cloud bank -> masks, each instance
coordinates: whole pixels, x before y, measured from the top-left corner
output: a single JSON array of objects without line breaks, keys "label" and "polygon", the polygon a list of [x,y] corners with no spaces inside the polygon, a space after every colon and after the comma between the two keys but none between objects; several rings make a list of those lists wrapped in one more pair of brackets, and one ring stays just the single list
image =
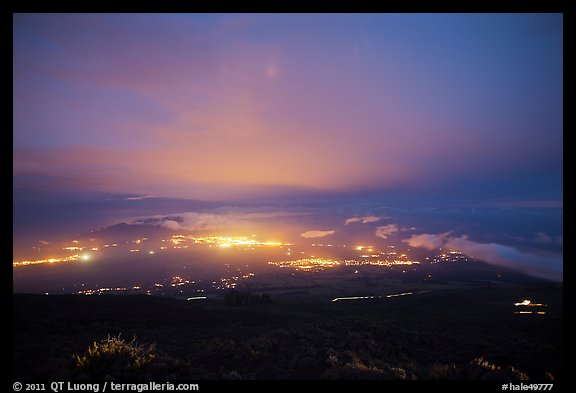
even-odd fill
[{"label": "cloud bank", "polygon": [[158,225],[173,230],[196,231],[215,231],[245,229],[251,228],[256,225],[290,217],[306,214],[305,212],[293,211],[246,211],[230,209],[212,212],[187,212],[168,215],[161,215],[136,219],[131,223],[138,224]]},{"label": "cloud bank", "polygon": [[513,247],[494,243],[481,243],[470,240],[467,236],[453,237],[449,237],[450,232],[438,234],[425,234],[415,235],[403,241],[414,247],[422,247],[431,250],[440,247],[457,250],[475,259],[491,264],[505,267],[533,276],[559,282],[563,282],[563,259],[562,255],[547,255],[532,253],[521,251]]}]

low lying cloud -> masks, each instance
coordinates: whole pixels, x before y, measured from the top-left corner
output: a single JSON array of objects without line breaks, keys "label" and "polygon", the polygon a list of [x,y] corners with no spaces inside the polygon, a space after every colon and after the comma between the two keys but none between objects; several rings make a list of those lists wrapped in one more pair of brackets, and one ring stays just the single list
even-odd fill
[{"label": "low lying cloud", "polygon": [[166,228],[174,230],[186,230],[190,231],[201,230],[219,230],[224,228],[233,224],[231,221],[235,221],[241,217],[238,217],[212,214],[210,213],[201,213],[190,212],[162,218],[160,225]]},{"label": "low lying cloud", "polygon": [[355,217],[347,218],[345,221],[345,225],[348,225],[353,223],[360,222],[363,224],[376,222],[386,217],[374,216],[376,215],[369,215],[371,216],[359,217]]},{"label": "low lying cloud", "polygon": [[387,239],[390,235],[399,231],[397,224],[389,224],[389,225],[377,227],[375,231],[375,236],[379,237],[383,239]]},{"label": "low lying cloud", "polygon": [[331,235],[332,235],[336,232],[333,230],[310,230],[312,231],[307,231],[300,234],[301,237],[306,238],[316,238],[323,237]]},{"label": "low lying cloud", "polygon": [[234,209],[226,211],[221,210],[214,212],[187,212],[168,215],[147,217],[137,219],[131,223],[138,224],[158,225],[173,230],[198,231],[212,231],[233,230],[241,228],[247,228],[260,223],[264,223],[276,220],[299,215],[306,214],[305,212],[279,211],[243,211]]},{"label": "low lying cloud", "polygon": [[439,234],[431,234],[423,233],[425,234],[414,235],[407,239],[403,241],[412,247],[422,247],[431,250],[440,248],[444,243],[451,232],[446,232]]},{"label": "low lying cloud", "polygon": [[445,245],[449,248],[456,249],[473,258],[492,264],[499,265],[513,269],[538,277],[556,281],[562,281],[563,277],[563,259],[561,255],[545,255],[523,252],[513,247],[492,243],[479,243],[469,240],[467,236],[464,236],[452,239]]},{"label": "low lying cloud", "polygon": [[470,240],[467,236],[455,237],[449,237],[450,232],[438,234],[425,234],[415,235],[404,241],[413,247],[423,247],[431,250],[440,247],[459,251],[475,259],[480,260],[486,263],[505,267],[530,275],[554,281],[563,282],[563,259],[562,255],[547,255],[532,253],[521,251],[513,247],[494,243],[480,243]]}]

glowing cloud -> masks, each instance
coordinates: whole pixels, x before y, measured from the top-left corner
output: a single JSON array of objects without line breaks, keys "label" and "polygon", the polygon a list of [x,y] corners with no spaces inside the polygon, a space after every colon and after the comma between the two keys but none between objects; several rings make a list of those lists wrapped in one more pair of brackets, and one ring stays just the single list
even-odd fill
[{"label": "glowing cloud", "polygon": [[351,217],[353,218],[349,218],[345,220],[345,225],[352,224],[350,223],[360,222],[361,220],[361,218],[357,217]]},{"label": "glowing cloud", "polygon": [[384,217],[372,216],[362,217],[362,223],[364,224],[369,223],[376,222],[382,219]]},{"label": "glowing cloud", "polygon": [[370,216],[360,217],[355,217],[347,218],[345,221],[345,225],[348,225],[353,223],[360,222],[364,224],[369,223],[376,222],[386,217],[382,217],[371,215]]},{"label": "glowing cloud", "polygon": [[398,232],[398,226],[395,224],[388,224],[390,225],[376,227],[375,236],[379,237],[383,239],[387,239],[391,234]]},{"label": "glowing cloud", "polygon": [[223,215],[208,213],[187,212],[174,215],[154,217],[138,222],[141,223],[159,225],[172,230],[185,230],[189,231],[204,230],[220,230],[231,224],[241,218],[237,216]]},{"label": "glowing cloud", "polygon": [[264,223],[269,223],[279,219],[306,214],[306,212],[294,211],[254,211],[222,210],[216,210],[209,212],[187,212],[161,216],[141,217],[131,222],[134,224],[144,224],[161,226],[171,230],[200,231],[215,231],[245,229],[252,228],[256,225]]},{"label": "glowing cloud", "polygon": [[446,232],[439,234],[431,234],[423,233],[425,234],[414,235],[407,239],[402,241],[413,247],[422,247],[431,250],[439,248],[443,245],[447,237],[451,232]]},{"label": "glowing cloud", "polygon": [[316,238],[323,237],[331,235],[332,235],[336,232],[333,230],[310,230],[312,231],[307,231],[300,234],[301,237],[306,238]]}]

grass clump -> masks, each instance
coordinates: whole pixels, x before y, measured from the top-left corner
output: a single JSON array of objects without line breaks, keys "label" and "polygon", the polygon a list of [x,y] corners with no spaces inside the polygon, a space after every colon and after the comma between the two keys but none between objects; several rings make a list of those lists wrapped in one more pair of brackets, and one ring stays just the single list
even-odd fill
[{"label": "grass clump", "polygon": [[113,377],[134,377],[146,373],[158,356],[155,345],[151,344],[147,345],[137,344],[135,338],[130,341],[126,341],[118,335],[93,343],[82,354],[74,354],[72,357],[72,368],[77,376],[84,376],[92,378]]}]

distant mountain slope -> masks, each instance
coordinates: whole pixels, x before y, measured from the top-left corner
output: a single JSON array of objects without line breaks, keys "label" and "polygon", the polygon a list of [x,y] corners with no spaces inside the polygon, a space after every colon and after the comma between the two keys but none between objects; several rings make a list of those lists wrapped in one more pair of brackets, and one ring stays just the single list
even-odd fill
[{"label": "distant mountain slope", "polygon": [[80,235],[80,239],[89,238],[97,238],[104,241],[119,241],[121,242],[128,241],[144,237],[152,237],[156,238],[163,237],[168,238],[174,232],[164,227],[143,222],[138,224],[129,224],[125,222],[121,222],[110,226],[104,227],[87,232]]}]

